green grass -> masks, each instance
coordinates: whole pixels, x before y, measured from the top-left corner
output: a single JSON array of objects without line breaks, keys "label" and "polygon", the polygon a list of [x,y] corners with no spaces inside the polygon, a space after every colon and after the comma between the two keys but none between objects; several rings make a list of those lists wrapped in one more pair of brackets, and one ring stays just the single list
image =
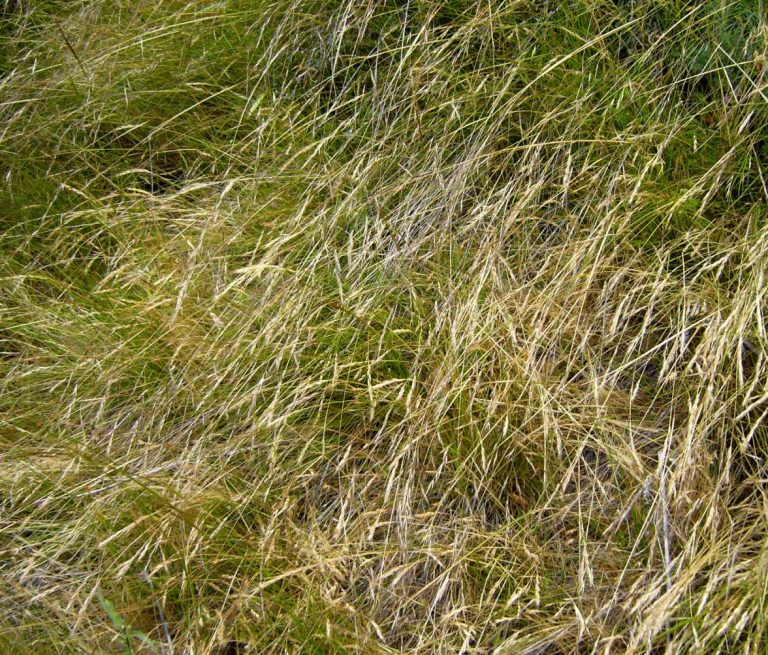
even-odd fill
[{"label": "green grass", "polygon": [[768,339],[765,326],[768,253],[768,7],[760,0],[584,0],[560,1],[388,0],[3,1],[0,10],[0,650],[43,654],[448,653],[508,655],[527,653],[768,653]]}]

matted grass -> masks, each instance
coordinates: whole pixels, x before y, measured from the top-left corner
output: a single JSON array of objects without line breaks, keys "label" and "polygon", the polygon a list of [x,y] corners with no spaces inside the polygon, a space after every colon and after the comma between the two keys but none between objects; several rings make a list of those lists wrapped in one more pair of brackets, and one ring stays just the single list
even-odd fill
[{"label": "matted grass", "polygon": [[768,257],[768,8],[759,0],[279,1],[3,0],[0,14],[0,650],[12,654],[460,653],[477,655],[595,653],[767,653],[768,649],[768,341],[765,322]]}]

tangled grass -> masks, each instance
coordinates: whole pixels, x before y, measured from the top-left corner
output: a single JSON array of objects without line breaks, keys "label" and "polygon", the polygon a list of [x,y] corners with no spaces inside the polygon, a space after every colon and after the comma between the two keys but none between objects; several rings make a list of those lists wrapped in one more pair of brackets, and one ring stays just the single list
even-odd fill
[{"label": "tangled grass", "polygon": [[467,654],[768,653],[768,357],[766,277],[768,266],[768,8],[759,0],[163,0],[3,0],[0,17],[0,650],[12,654],[462,653]]}]

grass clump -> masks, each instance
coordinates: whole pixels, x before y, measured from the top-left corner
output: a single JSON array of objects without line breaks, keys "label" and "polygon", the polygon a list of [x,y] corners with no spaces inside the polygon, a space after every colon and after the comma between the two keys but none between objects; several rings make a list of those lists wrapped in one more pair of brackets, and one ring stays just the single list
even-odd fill
[{"label": "grass clump", "polygon": [[0,7],[0,450],[0,646],[8,653],[305,653],[762,653],[768,649],[768,563],[766,263],[768,10],[759,0],[697,3],[661,1],[316,1],[15,2]]}]

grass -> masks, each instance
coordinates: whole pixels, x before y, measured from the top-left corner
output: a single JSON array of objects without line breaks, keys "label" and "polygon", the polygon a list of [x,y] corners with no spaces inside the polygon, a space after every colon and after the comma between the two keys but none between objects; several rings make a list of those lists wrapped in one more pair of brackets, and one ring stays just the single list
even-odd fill
[{"label": "grass", "polygon": [[591,653],[768,653],[768,340],[765,326],[768,255],[768,7],[760,0],[574,0],[567,2],[444,0],[225,0],[103,1],[5,0],[0,6],[0,646],[4,652],[53,654],[446,653],[488,655]]}]

